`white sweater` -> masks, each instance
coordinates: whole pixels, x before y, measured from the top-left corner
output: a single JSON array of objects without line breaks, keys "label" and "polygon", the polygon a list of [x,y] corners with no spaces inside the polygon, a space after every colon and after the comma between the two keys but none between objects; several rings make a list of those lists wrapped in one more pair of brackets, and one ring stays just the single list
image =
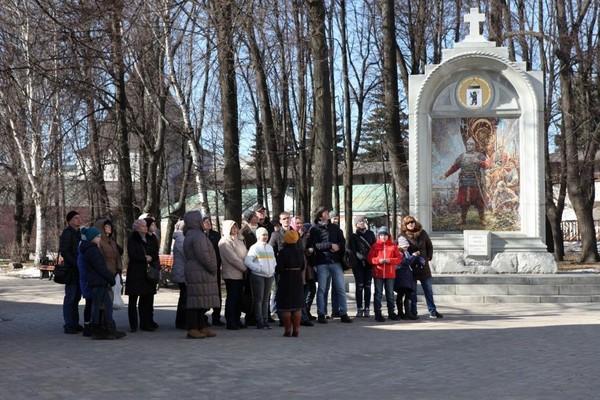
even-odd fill
[{"label": "white sweater", "polygon": [[267,243],[260,241],[251,246],[244,260],[244,264],[251,270],[253,274],[260,276],[267,277],[267,278],[274,275],[276,263],[273,247]]}]

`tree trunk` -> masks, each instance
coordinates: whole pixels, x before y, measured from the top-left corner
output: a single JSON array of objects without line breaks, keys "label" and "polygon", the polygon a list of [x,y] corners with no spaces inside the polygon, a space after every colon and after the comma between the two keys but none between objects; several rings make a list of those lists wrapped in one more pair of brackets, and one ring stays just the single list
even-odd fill
[{"label": "tree trunk", "polygon": [[314,103],[313,134],[315,150],[312,173],[314,185],[313,202],[314,207],[323,206],[332,208],[333,160],[333,135],[331,131],[331,96],[329,80],[329,73],[328,52],[325,31],[325,9],[323,0],[306,0],[309,7],[310,44],[313,57],[314,67],[313,87]]},{"label": "tree trunk", "polygon": [[214,23],[216,28],[218,44],[217,49],[219,65],[219,83],[221,100],[224,146],[224,181],[223,185],[224,213],[225,219],[231,219],[239,222],[241,218],[242,203],[241,198],[241,174],[239,156],[239,139],[238,116],[237,93],[235,63],[235,47],[233,41],[234,32],[233,21],[232,0],[210,2],[214,12]]},{"label": "tree trunk", "polygon": [[353,211],[353,172],[354,164],[352,144],[352,120],[349,75],[348,60],[347,26],[346,23],[346,0],[340,0],[340,19],[341,41],[342,63],[342,81],[344,96],[344,175],[343,179],[344,189],[344,200],[345,222],[346,231],[345,235],[348,244],[349,239],[354,227],[352,215]]},{"label": "tree trunk", "polygon": [[396,53],[395,24],[394,15],[394,0],[380,0],[382,12],[383,60],[383,69],[382,73],[384,92],[384,98],[386,113],[386,140],[388,148],[393,175],[400,203],[400,210],[403,215],[409,214],[408,168],[405,148],[401,133],[400,125],[397,70]]},{"label": "tree trunk", "polygon": [[[552,116],[553,105],[552,105],[556,79],[554,70],[543,68],[544,80],[544,93],[547,93],[544,114],[544,148],[545,174],[546,178],[545,183],[546,213],[551,232],[552,243],[546,243],[549,249],[553,250],[554,256],[556,261],[560,261],[564,260],[564,240],[561,222],[566,198],[566,150],[564,144],[559,147],[561,157],[559,165],[560,170],[557,176],[553,176],[550,160],[549,145],[549,128]],[[539,54],[542,66],[549,65],[544,47],[543,39],[538,37]],[[541,10],[538,21],[540,29],[543,29],[543,14]],[[559,184],[558,196],[555,202],[554,184]],[[564,129],[561,135],[564,139]],[[549,86],[546,86],[546,81]],[[531,60],[527,62],[530,64]]]},{"label": "tree trunk", "polygon": [[[307,66],[308,51],[305,45],[308,41],[302,29],[303,24],[300,20],[302,7],[294,7],[294,21],[297,58],[297,71],[296,86],[292,86],[292,90],[296,98],[298,113],[297,129],[298,133],[298,175],[296,183],[296,195],[298,206],[298,214],[301,215],[304,221],[311,221],[310,209],[311,205],[310,201],[311,197],[310,189],[311,183],[309,178],[312,162],[312,153],[313,141],[307,141],[307,111],[308,99],[306,84],[308,65]],[[297,90],[293,89],[297,86]]]},{"label": "tree trunk", "polygon": [[264,66],[264,58],[259,49],[253,25],[251,21],[246,21],[245,25],[247,36],[249,40],[249,47],[256,83],[256,89],[261,111],[261,118],[262,136],[264,140],[269,168],[269,174],[271,186],[272,215],[277,215],[284,210],[285,188],[281,170],[282,162],[278,144],[277,135],[274,128],[274,122],[266,74]]},{"label": "tree trunk", "polygon": [[[339,218],[341,208],[340,207],[339,174],[339,163],[338,142],[337,127],[336,94],[335,75],[333,67],[329,67],[330,77],[330,87],[331,93],[330,97],[331,101],[331,124],[332,144],[333,182],[333,202],[332,206]],[[329,28],[328,34],[329,44],[328,48],[329,60],[329,65],[333,66],[335,61],[334,57],[335,41],[333,30],[334,25],[333,21],[335,2],[331,1],[329,11],[327,14],[327,25]]]},{"label": "tree trunk", "polygon": [[[122,238],[127,238],[127,232],[133,224],[134,216],[133,203],[134,205],[134,198],[129,141],[129,134],[127,120],[127,100],[125,84],[125,76],[126,70],[124,60],[123,40],[121,34],[122,30],[123,12],[123,4],[118,0],[110,10],[111,16],[111,23],[110,30],[111,34],[112,60],[112,82],[115,88],[115,96],[116,100],[115,109],[115,115],[117,126],[117,144],[119,156],[118,170],[119,176],[119,182],[120,218],[116,221],[118,236]],[[126,248],[126,244],[124,239],[124,248]]]},{"label": "tree trunk", "polygon": [[[591,105],[581,102],[579,107],[575,108],[574,88],[578,83],[575,79],[586,79],[580,75],[576,78],[573,69],[573,63],[578,61],[582,63],[582,59],[573,59],[571,55],[574,47],[574,41],[578,34],[582,16],[586,14],[587,8],[579,9],[579,16],[574,20],[570,32],[567,20],[567,12],[564,0],[556,0],[557,14],[557,25],[559,36],[557,55],[560,67],[559,71],[561,98],[561,107],[564,130],[567,161],[567,191],[577,218],[582,247],[581,262],[596,262],[600,260],[598,252],[593,219],[594,189],[594,163],[596,152],[595,135],[590,135],[590,140],[587,151],[580,150],[581,144],[578,139],[582,136],[586,126],[575,126],[574,116],[586,112],[583,108]],[[584,96],[580,91],[579,96]]]}]

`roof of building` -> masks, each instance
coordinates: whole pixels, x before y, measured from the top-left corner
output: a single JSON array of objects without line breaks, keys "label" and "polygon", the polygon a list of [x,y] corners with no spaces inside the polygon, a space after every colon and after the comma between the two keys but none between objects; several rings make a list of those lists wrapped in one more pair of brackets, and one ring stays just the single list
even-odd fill
[{"label": "roof of building", "polygon": [[[353,185],[353,212],[362,215],[372,216],[385,214],[387,209],[386,204],[386,192],[390,203],[393,198],[391,185],[376,184]],[[257,204],[257,197],[256,188],[242,189],[242,214],[246,211],[254,208]],[[212,214],[220,214],[223,207],[223,201],[222,196],[219,200],[219,208],[217,213],[216,195],[216,191],[212,190],[207,193],[207,201]],[[198,193],[186,198],[186,209],[190,210],[195,209],[200,209],[201,204]],[[294,188],[290,188],[286,191],[285,208],[289,211],[293,211],[294,207]],[[339,185],[340,197],[340,204],[343,206],[345,199],[344,187]],[[166,216],[170,214],[168,206],[161,210],[161,215]],[[172,204],[171,209],[177,208],[178,204]],[[268,198],[270,193],[268,189]]]}]

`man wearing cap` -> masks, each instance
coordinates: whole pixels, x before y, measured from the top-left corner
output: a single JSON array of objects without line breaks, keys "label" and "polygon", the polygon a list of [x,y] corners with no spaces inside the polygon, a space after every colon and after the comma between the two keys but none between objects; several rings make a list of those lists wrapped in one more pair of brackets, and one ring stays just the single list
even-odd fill
[{"label": "man wearing cap", "polygon": [[466,142],[466,151],[457,157],[452,166],[439,178],[444,179],[460,170],[458,179],[459,183],[459,189],[457,197],[457,203],[461,209],[460,226],[466,223],[467,214],[470,207],[473,206],[477,209],[481,225],[485,223],[484,217],[485,207],[485,186],[483,170],[488,169],[490,165],[490,159],[483,153],[476,151],[476,146],[474,138],[469,138]]},{"label": "man wearing cap", "polygon": [[266,228],[269,234],[269,240],[271,236],[271,235],[274,231],[274,226],[271,222],[269,217],[267,216],[265,207],[260,204],[255,207],[254,211],[256,215],[258,227],[261,227]]},{"label": "man wearing cap", "polygon": [[77,263],[78,251],[78,246],[81,239],[79,229],[81,226],[81,219],[79,213],[75,211],[70,211],[66,216],[67,227],[63,231],[60,237],[59,248],[59,254],[63,259],[65,264],[69,269],[69,281],[65,286],[65,294],[63,302],[64,332],[67,334],[77,334],[83,332],[83,327],[79,323],[79,303],[81,299],[81,291],[79,281],[79,275]]},{"label": "man wearing cap", "polygon": [[314,225],[311,229],[309,239],[309,248],[315,249],[315,253],[313,265],[317,270],[317,278],[318,284],[317,299],[318,323],[327,323],[326,317],[325,292],[328,279],[331,275],[333,287],[333,291],[338,300],[339,313],[342,322],[351,324],[352,320],[347,314],[347,302],[343,270],[341,263],[341,259],[345,250],[345,238],[339,226],[330,222],[330,210],[326,207],[320,205],[315,212],[315,216]]}]

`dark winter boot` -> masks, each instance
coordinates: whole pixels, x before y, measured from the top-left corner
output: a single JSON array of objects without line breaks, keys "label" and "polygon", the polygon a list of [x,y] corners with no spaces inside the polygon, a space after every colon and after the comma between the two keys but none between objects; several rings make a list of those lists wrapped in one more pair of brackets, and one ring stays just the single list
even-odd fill
[{"label": "dark winter boot", "polygon": [[91,332],[91,338],[94,340],[106,340],[107,336],[106,331],[103,325],[99,324],[91,324],[90,328]]},{"label": "dark winter boot", "polygon": [[396,305],[398,312],[398,318],[403,320],[408,318],[407,317],[403,311],[403,304],[400,296],[398,295],[397,299],[396,300]]},{"label": "dark winter boot", "polygon": [[105,339],[108,340],[114,340],[115,338],[115,332],[113,331],[113,327],[111,324],[111,323],[104,322],[102,325],[103,328],[105,333]]},{"label": "dark winter boot", "polygon": [[289,313],[285,313],[283,316],[284,332],[283,336],[288,337],[292,336],[291,335],[291,324],[292,326],[291,316]]},{"label": "dark winter boot", "polygon": [[87,323],[84,323],[83,336],[86,337],[92,337],[91,326],[89,322],[85,322]]},{"label": "dark winter boot", "polygon": [[114,335],[114,339],[120,339],[127,336],[125,332],[119,331],[116,328],[116,324],[114,321],[107,323],[108,329],[108,330],[113,337]]},{"label": "dark winter boot", "polygon": [[408,298],[404,300],[404,308],[406,317],[411,320],[415,320],[419,318],[415,315],[411,313],[410,308],[410,298],[409,300]]}]

